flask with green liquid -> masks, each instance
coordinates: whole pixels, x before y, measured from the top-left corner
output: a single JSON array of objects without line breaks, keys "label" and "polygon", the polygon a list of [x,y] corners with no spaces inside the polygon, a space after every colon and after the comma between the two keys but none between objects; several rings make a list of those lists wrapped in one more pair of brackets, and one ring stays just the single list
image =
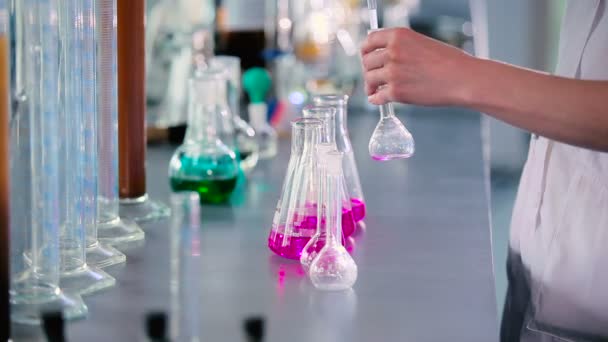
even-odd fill
[{"label": "flask with green liquid", "polygon": [[170,183],[173,191],[195,191],[199,193],[201,203],[221,203],[227,201],[234,190],[236,186],[239,173],[239,161],[234,148],[234,137],[227,136],[226,131],[222,129],[222,110],[225,99],[225,80],[211,72],[201,72],[189,81],[188,126],[184,142],[174,153],[169,166],[169,173]]}]

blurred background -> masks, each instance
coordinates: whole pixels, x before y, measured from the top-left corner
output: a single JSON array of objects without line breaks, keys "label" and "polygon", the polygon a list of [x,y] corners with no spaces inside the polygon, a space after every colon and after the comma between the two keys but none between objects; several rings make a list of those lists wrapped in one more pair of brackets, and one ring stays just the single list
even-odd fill
[{"label": "blurred background", "polygon": [[[185,120],[185,83],[193,64],[204,63],[205,57],[214,53],[240,56],[243,70],[256,66],[264,66],[273,74],[275,106],[270,106],[269,118],[280,134],[283,124],[315,93],[343,92],[351,95],[351,104],[356,107],[369,106],[363,93],[357,44],[365,37],[368,25],[365,0],[278,0],[274,1],[256,0],[149,0],[146,38],[147,50],[149,126],[160,128],[181,125]],[[379,0],[381,27],[410,26],[415,30],[476,54],[525,67],[552,72],[556,63],[560,24],[566,0]],[[510,218],[520,174],[527,155],[529,134],[508,125],[486,117],[484,123],[491,183],[491,204],[493,247],[498,307],[501,312],[506,288],[505,266]],[[207,6],[209,10],[200,10],[200,6]],[[190,34],[199,30],[201,34]]]}]

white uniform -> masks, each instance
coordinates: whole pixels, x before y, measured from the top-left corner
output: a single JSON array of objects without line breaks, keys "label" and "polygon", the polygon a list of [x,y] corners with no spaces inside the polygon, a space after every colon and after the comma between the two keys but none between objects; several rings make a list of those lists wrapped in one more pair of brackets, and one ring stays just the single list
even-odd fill
[{"label": "white uniform", "polygon": [[[520,337],[522,341],[580,341],[608,339],[608,154],[571,146],[541,137],[533,137],[520,185],[512,219],[510,243],[511,255],[516,255],[527,283],[528,298]],[[594,80],[608,80],[608,0],[570,0],[563,23],[558,64],[556,74],[563,77]],[[608,116],[608,96],[605,108]]]}]

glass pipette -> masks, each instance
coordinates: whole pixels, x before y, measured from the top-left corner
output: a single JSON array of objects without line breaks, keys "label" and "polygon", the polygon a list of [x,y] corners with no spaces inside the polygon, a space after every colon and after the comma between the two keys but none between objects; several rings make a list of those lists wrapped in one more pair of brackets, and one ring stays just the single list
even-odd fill
[{"label": "glass pipette", "polygon": [[[373,133],[368,146],[370,155],[373,159],[381,161],[408,158],[414,154],[414,140],[411,134],[399,119],[395,116],[393,106],[390,102],[380,106],[380,119]],[[370,33],[378,29],[377,0],[367,0],[368,5],[370,24]]]}]

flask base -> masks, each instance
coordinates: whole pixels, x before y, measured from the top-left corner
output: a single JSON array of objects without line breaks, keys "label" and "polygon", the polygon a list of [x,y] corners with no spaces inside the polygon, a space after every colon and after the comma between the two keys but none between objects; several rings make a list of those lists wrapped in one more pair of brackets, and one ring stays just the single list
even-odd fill
[{"label": "flask base", "polygon": [[114,247],[97,242],[92,246],[86,248],[86,260],[88,265],[99,268],[103,268],[114,265],[124,263],[126,260],[126,256],[115,248]]},{"label": "flask base", "polygon": [[63,290],[69,293],[72,293],[80,295],[89,295],[99,291],[107,289],[114,286],[116,282],[114,278],[101,269],[84,264],[84,265],[76,269],[61,273],[60,281],[60,285]]},{"label": "flask base", "polygon": [[[85,318],[88,313],[88,309],[82,298],[78,295],[65,293],[61,289],[57,288],[53,294],[43,299],[35,298],[11,298],[11,320],[16,323],[32,325],[37,325],[41,324],[41,316],[43,312],[61,311],[65,320],[73,320]],[[32,292],[37,292],[33,288]]]},{"label": "flask base", "polygon": [[119,217],[109,222],[98,224],[98,238],[99,242],[108,245],[115,245],[145,240],[145,232],[133,221],[122,219]]},{"label": "flask base", "polygon": [[137,198],[120,198],[120,217],[124,219],[135,221],[137,223],[147,222],[159,220],[166,218],[170,216],[170,209],[162,203],[151,200],[147,194]]}]

